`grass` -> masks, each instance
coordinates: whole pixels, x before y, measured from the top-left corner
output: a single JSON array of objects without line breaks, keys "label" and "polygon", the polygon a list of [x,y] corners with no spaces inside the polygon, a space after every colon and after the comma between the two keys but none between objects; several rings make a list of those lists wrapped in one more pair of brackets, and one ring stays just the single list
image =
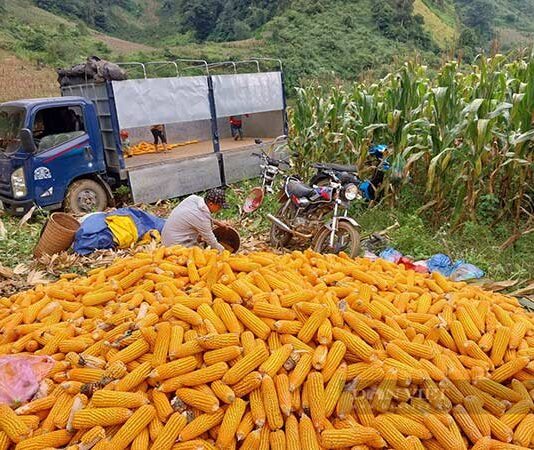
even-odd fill
[{"label": "grass", "polygon": [[[441,48],[446,48],[454,42],[456,36],[455,27],[444,20],[444,17],[431,9],[423,0],[414,0],[414,14],[420,14],[424,19],[425,25],[425,29],[430,32],[435,41],[438,43]],[[444,13],[443,16],[447,16]]]},{"label": "grass", "polygon": [[[479,223],[467,222],[460,231],[452,232],[445,218],[437,228],[431,225],[428,216],[424,217],[417,214],[417,209],[420,205],[417,198],[410,192],[404,194],[402,203],[393,209],[383,204],[369,210],[365,205],[354,206],[350,214],[361,224],[363,234],[380,231],[398,222],[400,227],[389,234],[391,241],[389,245],[417,260],[427,258],[436,253],[447,253],[453,260],[462,259],[483,269],[489,278],[497,280],[510,279],[528,280],[534,278],[534,233],[523,237],[513,246],[504,251],[500,251],[499,247],[510,235],[512,231],[507,225],[492,227],[483,221]],[[227,192],[227,200],[230,206],[217,215],[218,219],[228,220],[239,232],[244,240],[263,241],[271,225],[266,218],[267,213],[275,213],[279,206],[276,195],[267,196],[263,205],[259,210],[249,215],[242,215],[241,208],[250,189],[259,184],[258,180],[250,180],[230,186]],[[32,261],[32,250],[38,239],[41,227],[47,216],[38,212],[28,223],[18,226],[19,219],[4,215],[0,215],[7,232],[7,238],[0,241],[0,263],[8,267],[14,267],[20,263],[28,263]],[[146,206],[149,211],[165,217],[179,200],[169,200],[158,205]]]}]

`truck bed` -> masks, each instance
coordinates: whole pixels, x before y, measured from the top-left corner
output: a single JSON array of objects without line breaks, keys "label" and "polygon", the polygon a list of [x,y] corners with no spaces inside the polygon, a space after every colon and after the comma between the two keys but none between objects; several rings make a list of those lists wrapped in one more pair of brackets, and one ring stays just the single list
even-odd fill
[{"label": "truck bed", "polygon": [[[149,153],[135,156],[125,159],[126,169],[136,169],[150,165],[167,163],[171,161],[175,161],[213,154],[213,145],[211,141],[201,141],[201,142],[190,144],[170,150],[168,153]],[[254,138],[248,138],[246,137],[242,140],[236,141],[231,138],[224,138],[220,140],[220,147],[222,152],[228,152],[250,148],[258,146],[254,143]],[[263,143],[268,145],[274,138],[262,138]]]},{"label": "truck bed", "polygon": [[[235,141],[230,138],[225,138],[220,141],[221,149],[221,154],[214,153],[211,141],[205,141],[177,148],[167,153],[153,153],[138,155],[126,159],[127,171],[133,198],[135,203],[152,203],[162,199],[177,197],[260,176],[260,161],[251,153],[258,152],[263,148],[266,152],[274,138],[263,138],[263,145],[256,144],[253,138],[245,138],[241,141]],[[221,178],[221,163],[225,179]]]}]

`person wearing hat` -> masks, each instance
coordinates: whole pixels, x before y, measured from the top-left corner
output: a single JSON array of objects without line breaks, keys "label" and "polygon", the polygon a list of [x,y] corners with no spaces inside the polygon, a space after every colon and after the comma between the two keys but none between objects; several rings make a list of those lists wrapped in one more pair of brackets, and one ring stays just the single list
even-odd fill
[{"label": "person wearing hat", "polygon": [[198,245],[199,241],[203,241],[207,245],[220,251],[225,249],[217,240],[213,232],[212,223],[221,226],[225,226],[224,222],[214,220],[211,215],[226,207],[225,197],[225,193],[223,189],[216,188],[208,191],[203,198],[196,195],[191,195],[184,200],[176,207],[172,211],[163,228],[161,235],[162,244],[166,246],[181,245],[187,247]]},{"label": "person wearing hat", "polygon": [[129,139],[129,135],[128,131],[124,130],[120,131],[121,144],[123,152],[125,156],[125,157],[129,157],[133,156],[133,152],[131,148],[130,140]]}]

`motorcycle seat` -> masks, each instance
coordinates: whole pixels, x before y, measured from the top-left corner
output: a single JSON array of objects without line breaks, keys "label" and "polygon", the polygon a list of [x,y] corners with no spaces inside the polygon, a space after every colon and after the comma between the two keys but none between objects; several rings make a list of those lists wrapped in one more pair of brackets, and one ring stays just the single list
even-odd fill
[{"label": "motorcycle seat", "polygon": [[296,181],[290,181],[287,186],[287,190],[289,195],[295,196],[299,198],[308,198],[312,197],[316,193],[314,189],[303,183]]},{"label": "motorcycle seat", "polygon": [[342,172],[355,172],[357,171],[357,167],[353,165],[345,165],[330,163],[315,163],[314,162],[313,167],[320,170],[332,170]]}]

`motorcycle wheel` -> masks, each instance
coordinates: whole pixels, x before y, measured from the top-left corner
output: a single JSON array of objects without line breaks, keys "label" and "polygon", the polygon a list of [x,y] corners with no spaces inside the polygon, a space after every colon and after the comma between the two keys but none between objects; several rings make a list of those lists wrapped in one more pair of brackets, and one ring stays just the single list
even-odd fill
[{"label": "motorcycle wheel", "polygon": [[329,241],[331,230],[325,227],[320,230],[315,239],[313,247],[314,251],[321,253],[332,253],[337,254],[344,251],[349,256],[353,258],[358,255],[360,248],[360,237],[359,233],[355,227],[346,221],[340,221],[338,225],[338,231],[335,236],[334,246],[330,247]]},{"label": "motorcycle wheel", "polygon": [[[273,247],[278,248],[284,248],[291,242],[292,234],[285,231],[280,228],[273,223],[270,230],[270,242]],[[295,208],[289,198],[280,208],[277,212],[275,216],[283,220],[291,219],[295,211]]]}]

